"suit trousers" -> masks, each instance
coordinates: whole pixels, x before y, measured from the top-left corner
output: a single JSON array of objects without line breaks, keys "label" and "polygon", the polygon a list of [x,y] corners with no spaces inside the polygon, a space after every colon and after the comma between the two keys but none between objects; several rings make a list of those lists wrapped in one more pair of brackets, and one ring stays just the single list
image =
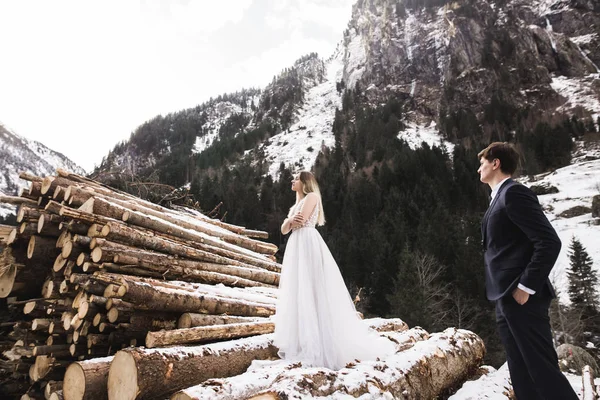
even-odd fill
[{"label": "suit trousers", "polygon": [[517,400],[579,400],[568,381],[559,368],[557,354],[554,348],[548,312],[552,298],[544,292],[530,296],[528,301],[523,305],[518,304],[511,295],[503,297],[496,301],[496,320],[498,332],[506,352],[508,366],[513,387]]}]

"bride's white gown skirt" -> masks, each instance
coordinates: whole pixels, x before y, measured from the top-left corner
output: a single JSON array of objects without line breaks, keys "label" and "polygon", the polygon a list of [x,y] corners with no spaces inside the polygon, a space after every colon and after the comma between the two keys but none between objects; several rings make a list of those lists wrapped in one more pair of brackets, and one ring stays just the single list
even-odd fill
[{"label": "bride's white gown skirt", "polygon": [[280,357],[287,360],[303,362],[303,366],[324,367],[336,370],[355,360],[372,360],[395,352],[395,347],[392,342],[372,331],[358,315],[334,258],[317,230],[311,227],[303,227],[292,232],[287,244],[281,273],[275,322],[274,344],[278,347]]}]

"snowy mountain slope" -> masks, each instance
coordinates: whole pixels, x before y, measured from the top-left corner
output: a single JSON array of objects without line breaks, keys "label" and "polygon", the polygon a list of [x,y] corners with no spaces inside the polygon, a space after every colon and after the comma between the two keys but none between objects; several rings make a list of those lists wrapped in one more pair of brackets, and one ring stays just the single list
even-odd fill
[{"label": "snowy mountain slope", "polygon": [[[54,174],[57,168],[62,168],[80,174],[85,174],[85,171],[63,155],[50,149],[41,143],[23,137],[13,132],[6,127],[0,124],[0,194],[10,195],[14,195],[18,194],[19,189],[28,187],[27,182],[23,181],[19,179],[19,173],[24,172],[28,172],[40,176],[45,176]],[[14,213],[14,207],[4,205],[0,205],[0,216],[5,216]]]},{"label": "snowy mountain slope", "polygon": [[[577,151],[578,156],[573,164],[550,173],[543,174],[530,178],[519,179],[521,182],[530,187],[534,185],[557,188],[558,192],[538,196],[540,202],[553,226],[557,231],[562,242],[562,247],[559,257],[550,277],[559,291],[561,302],[569,304],[567,271],[570,265],[568,256],[570,243],[574,235],[586,249],[593,261],[594,268],[600,276],[600,219],[593,218],[590,210],[593,196],[600,195],[600,145],[598,148],[585,151],[581,150]],[[574,207],[585,207],[589,209],[578,212],[574,212]],[[582,214],[574,216],[569,215],[570,209],[573,214]],[[581,143],[577,144],[581,147]]]},{"label": "snowy mountain slope", "polygon": [[261,145],[260,151],[264,154],[264,158],[270,163],[269,174],[276,180],[280,164],[283,163],[287,166],[292,165],[297,169],[310,169],[323,145],[329,147],[334,146],[334,138],[332,127],[336,108],[341,108],[341,96],[336,87],[336,83],[341,81],[343,65],[339,51],[326,62],[326,69],[325,80],[307,91],[303,105],[297,112],[297,120],[289,129],[272,137]]},{"label": "snowy mountain slope", "polygon": [[[207,115],[207,122],[202,126],[203,136],[196,136],[196,141],[192,150],[193,155],[194,154],[200,153],[211,145],[219,136],[220,129],[227,120],[234,115],[246,115],[250,120],[254,114],[253,108],[247,107],[243,108],[241,105],[228,101],[223,101],[210,106],[204,111]],[[249,100],[253,104],[258,104],[259,100],[259,96],[254,96]]]}]

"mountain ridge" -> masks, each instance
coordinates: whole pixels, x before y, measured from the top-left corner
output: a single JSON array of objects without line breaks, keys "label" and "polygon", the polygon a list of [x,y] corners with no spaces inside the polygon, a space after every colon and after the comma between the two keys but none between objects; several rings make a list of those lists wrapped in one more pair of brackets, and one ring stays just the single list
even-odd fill
[{"label": "mountain ridge", "polygon": [[[27,182],[20,180],[19,175],[22,172],[27,172],[39,176],[53,175],[58,167],[80,174],[85,174],[84,170],[66,157],[62,153],[52,150],[40,142],[28,139],[12,131],[4,125],[0,123],[0,158],[2,161],[2,165],[0,169],[0,194],[9,195],[17,195],[20,189],[28,188]],[[4,217],[15,212],[15,208],[2,205],[0,207],[0,216]]]}]

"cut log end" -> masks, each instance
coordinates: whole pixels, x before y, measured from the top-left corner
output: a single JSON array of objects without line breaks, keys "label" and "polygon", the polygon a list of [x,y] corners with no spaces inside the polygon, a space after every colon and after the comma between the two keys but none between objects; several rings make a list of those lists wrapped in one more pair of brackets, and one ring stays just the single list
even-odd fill
[{"label": "cut log end", "polygon": [[277,393],[271,392],[267,392],[269,393],[265,393],[254,396],[248,399],[249,400],[282,400],[282,396],[281,398]]},{"label": "cut log end", "polygon": [[64,400],[64,397],[62,391],[58,391],[60,392],[55,392],[51,394],[48,400]]},{"label": "cut log end", "polygon": [[17,268],[12,263],[8,268],[0,277],[0,298],[4,298],[8,297],[12,290],[13,289],[17,272]]},{"label": "cut log end", "polygon": [[196,400],[185,393],[177,392],[179,393],[176,393],[170,397],[170,400]]},{"label": "cut log end", "polygon": [[30,301],[25,304],[23,311],[24,314],[29,314],[35,309],[36,305],[36,301]]},{"label": "cut log end", "polygon": [[191,326],[192,319],[190,314],[189,313],[185,313],[181,315],[178,321],[177,328],[180,329],[186,328],[190,328]]},{"label": "cut log end", "polygon": [[36,236],[31,236],[29,242],[28,241],[27,254],[27,258],[30,259],[34,256],[33,255],[35,247]]},{"label": "cut log end", "polygon": [[67,399],[80,400],[84,399],[85,391],[85,374],[81,366],[77,363],[72,363],[67,369],[65,373],[63,387],[63,391],[64,395]]},{"label": "cut log end", "polygon": [[12,229],[8,236],[7,240],[7,244],[9,245],[14,243],[16,240],[18,232],[18,230],[19,229],[15,228],[13,229]]},{"label": "cut log end", "polygon": [[126,352],[120,351],[115,355],[110,368],[108,378],[108,399],[132,400],[136,399],[139,392],[137,377],[137,368],[135,360],[133,356]]},{"label": "cut log end", "polygon": [[37,232],[40,233],[41,233],[44,225],[45,223],[45,215],[43,214],[41,215],[40,216],[38,220],[37,228]]},{"label": "cut log end", "polygon": [[41,189],[41,193],[44,194],[48,193],[48,192],[51,187],[53,180],[54,182],[55,177],[51,176],[50,176],[43,178]]}]

